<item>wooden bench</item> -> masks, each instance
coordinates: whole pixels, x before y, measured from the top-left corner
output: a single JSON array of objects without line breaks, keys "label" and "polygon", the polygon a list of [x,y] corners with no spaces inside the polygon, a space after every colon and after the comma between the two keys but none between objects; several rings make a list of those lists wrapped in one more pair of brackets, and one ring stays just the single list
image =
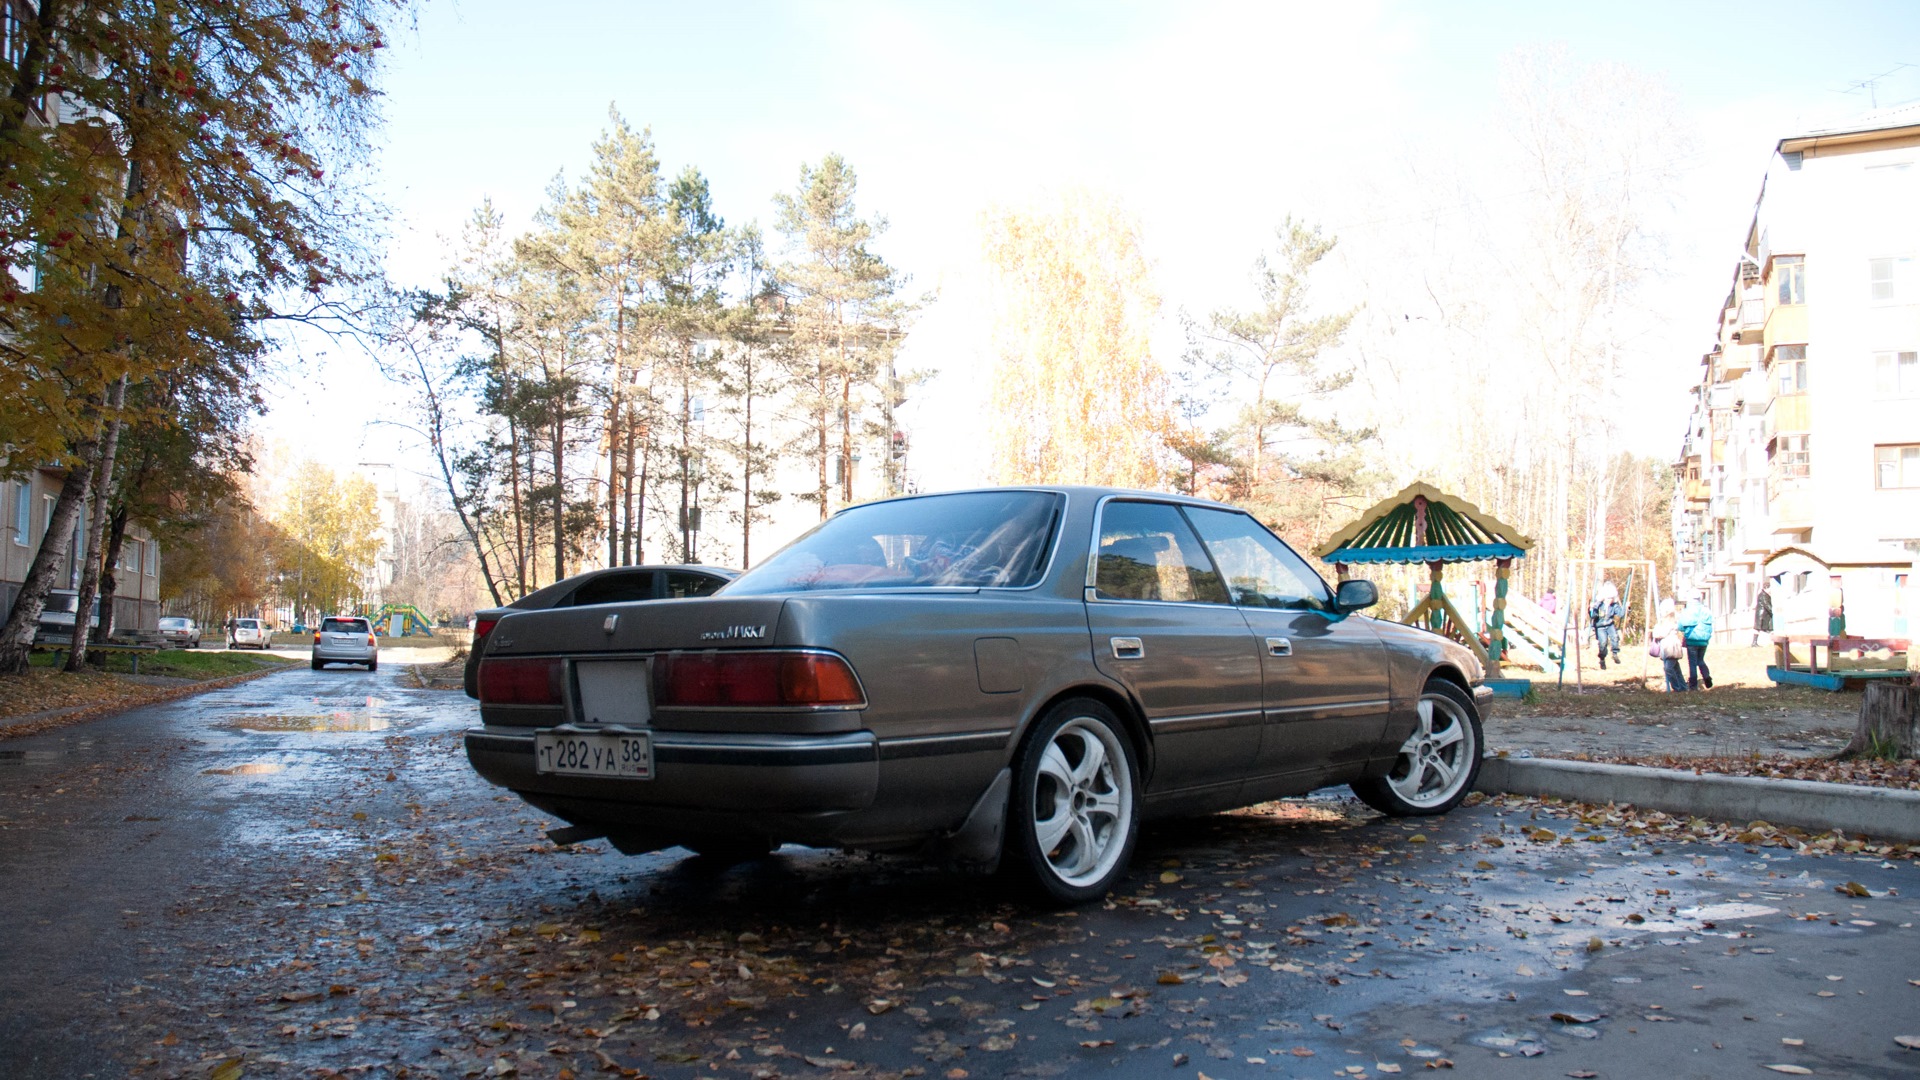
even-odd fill
[{"label": "wooden bench", "polygon": [[[132,673],[138,675],[139,662],[142,655],[162,651],[161,646],[138,644],[91,644],[87,646],[88,655],[116,653],[130,655],[132,666]],[[71,645],[47,643],[36,643],[30,647],[33,651],[52,652],[55,667],[61,666],[66,652],[70,651]]]}]

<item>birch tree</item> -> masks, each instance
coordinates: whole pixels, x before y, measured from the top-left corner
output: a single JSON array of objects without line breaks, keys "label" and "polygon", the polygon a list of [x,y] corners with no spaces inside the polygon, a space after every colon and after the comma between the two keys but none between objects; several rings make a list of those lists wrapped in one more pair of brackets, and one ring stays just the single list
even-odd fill
[{"label": "birch tree", "polygon": [[1081,190],[1044,209],[990,211],[982,224],[993,309],[993,338],[998,355],[992,371],[992,398],[998,405],[991,434],[994,476],[999,483],[1084,483],[1146,488],[1159,485],[1166,472],[1160,453],[1170,429],[1168,378],[1150,350],[1150,332],[1159,304],[1140,243],[1138,223],[1111,200]]}]

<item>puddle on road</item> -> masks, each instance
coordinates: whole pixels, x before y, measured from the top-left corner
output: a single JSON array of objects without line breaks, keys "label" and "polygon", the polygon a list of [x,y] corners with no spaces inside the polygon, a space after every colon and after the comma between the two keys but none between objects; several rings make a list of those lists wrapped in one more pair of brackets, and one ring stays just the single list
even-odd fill
[{"label": "puddle on road", "polygon": [[1524,1031],[1518,1032],[1505,1029],[1493,1029],[1470,1036],[1467,1041],[1478,1046],[1524,1057],[1538,1056],[1546,1052],[1547,1048],[1544,1038],[1537,1033]]},{"label": "puddle on road", "polygon": [[52,761],[66,756],[66,750],[0,750],[0,765]]},{"label": "puddle on road", "polygon": [[1780,914],[1778,908],[1748,903],[1726,902],[1682,909],[1677,913],[1681,918],[1713,922],[1718,922],[1757,918]]},{"label": "puddle on road", "polygon": [[386,731],[391,725],[387,717],[366,710],[354,709],[321,714],[250,714],[230,716],[219,722],[220,726],[239,731],[264,734],[295,733],[332,734]]},{"label": "puddle on road", "polygon": [[239,765],[222,768],[213,768],[202,770],[202,775],[243,776],[266,775],[278,774],[285,771],[286,766],[276,762],[250,762]]}]

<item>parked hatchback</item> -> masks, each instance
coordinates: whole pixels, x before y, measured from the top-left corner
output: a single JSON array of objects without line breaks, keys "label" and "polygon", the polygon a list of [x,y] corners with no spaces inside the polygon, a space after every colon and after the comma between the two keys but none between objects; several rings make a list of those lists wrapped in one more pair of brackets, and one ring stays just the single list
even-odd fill
[{"label": "parked hatchback", "polygon": [[501,618],[516,611],[540,610],[642,600],[683,598],[708,596],[738,576],[740,571],[719,567],[687,564],[618,566],[581,573],[537,590],[505,606],[475,612],[472,640],[464,670],[464,685],[467,696],[477,698],[477,669],[490,633]]},{"label": "parked hatchback", "polygon": [[202,630],[195,620],[185,617],[166,617],[159,620],[158,631],[163,645],[184,648],[198,648],[202,640]]},{"label": "parked hatchback", "polygon": [[1394,816],[1445,813],[1470,792],[1481,758],[1481,666],[1466,648],[1430,632],[1361,615],[1378,597],[1372,582],[1351,579],[1334,587],[1247,512],[1176,495],[1078,487],[947,492],[848,507],[709,598],[509,613],[494,630],[478,674],[482,726],[466,733],[467,756],[481,775],[571,825],[550,834],[560,844],[601,836],[627,854],[677,845],[725,859],[766,853],[781,843],[924,853],[983,870],[1009,861],[1055,901],[1082,902],[1103,895],[1126,868],[1141,820],[1215,812],[1347,783],[1368,804]]},{"label": "parked hatchback", "polygon": [[328,663],[364,664],[370,672],[378,669],[378,641],[367,618],[359,617],[335,616],[325,618],[314,634],[311,664],[313,670],[320,670]]},{"label": "parked hatchback", "polygon": [[230,645],[235,649],[244,647],[264,650],[270,646],[271,632],[261,620],[254,618],[238,618],[233,621]]}]

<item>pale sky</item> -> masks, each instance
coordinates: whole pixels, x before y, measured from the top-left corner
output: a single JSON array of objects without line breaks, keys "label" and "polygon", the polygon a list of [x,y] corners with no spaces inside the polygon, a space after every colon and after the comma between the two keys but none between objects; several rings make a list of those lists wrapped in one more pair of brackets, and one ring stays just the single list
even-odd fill
[{"label": "pale sky", "polygon": [[[1660,295],[1670,312],[1670,339],[1647,346],[1672,358],[1672,377],[1625,433],[1635,451],[1666,456],[1675,451],[1698,355],[1706,349],[1767,158],[1777,138],[1869,107],[1868,78],[1881,106],[1919,96],[1920,46],[1920,3],[1569,4],[1513,3],[998,4],[527,2],[425,0],[417,29],[396,34],[385,81],[387,126],[379,139],[378,181],[395,216],[387,272],[401,284],[433,284],[445,260],[444,243],[486,196],[522,229],[557,174],[581,175],[612,104],[637,126],[650,126],[667,175],[690,163],[705,172],[726,222],[772,224],[771,195],[793,186],[800,165],[837,151],[858,171],[862,209],[891,222],[877,249],[921,291],[963,292],[980,211],[1079,186],[1107,191],[1138,215],[1168,316],[1244,302],[1248,267],[1284,215],[1306,216],[1346,239],[1405,226],[1404,209],[1369,202],[1370,181],[1439,145],[1466,159],[1497,130],[1499,62],[1517,46],[1563,42],[1579,62],[1620,61],[1668,81],[1699,143],[1683,177],[1681,232]],[[262,430],[298,445],[319,424],[335,449],[347,428],[362,427],[361,461],[405,458],[398,433],[377,426],[384,389],[364,359],[337,345],[307,358],[270,390],[276,407]],[[907,363],[945,369],[943,407],[916,436],[916,454],[966,442],[970,355],[952,346],[964,317],[943,300],[921,317]]]}]

